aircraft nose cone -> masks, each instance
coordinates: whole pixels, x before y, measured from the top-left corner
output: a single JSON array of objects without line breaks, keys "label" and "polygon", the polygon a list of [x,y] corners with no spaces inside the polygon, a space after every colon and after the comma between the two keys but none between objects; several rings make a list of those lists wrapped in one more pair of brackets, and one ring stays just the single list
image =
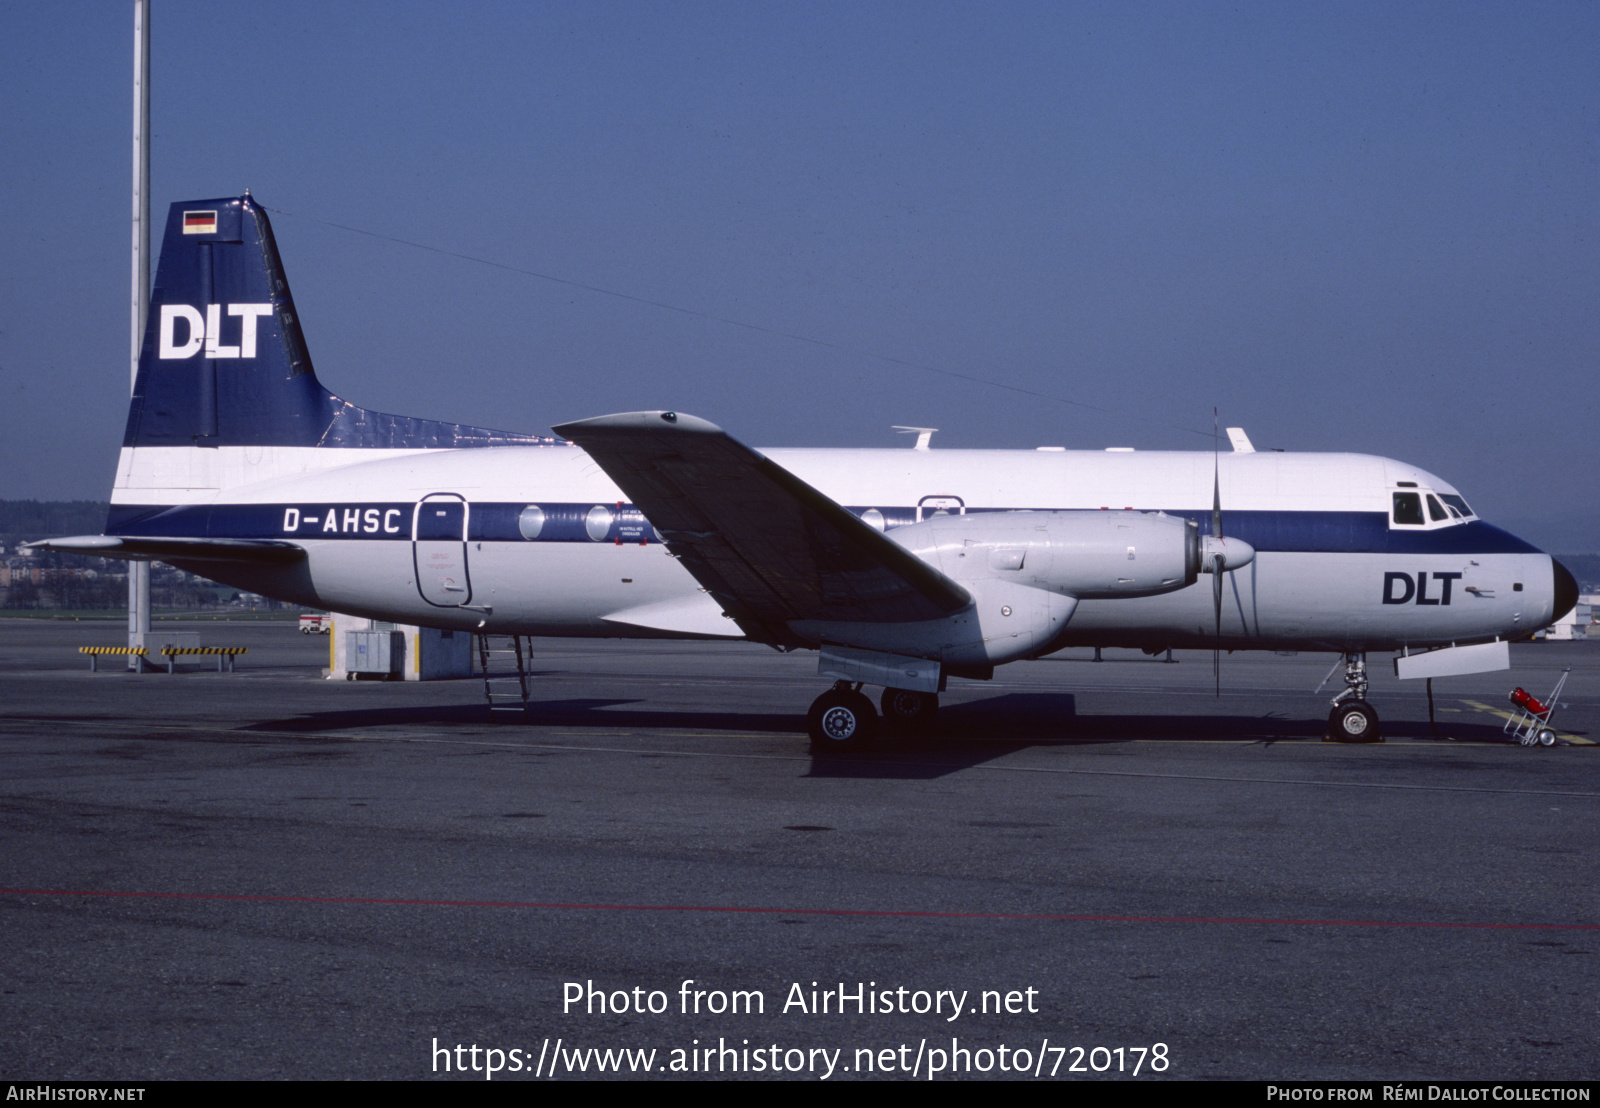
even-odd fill
[{"label": "aircraft nose cone", "polygon": [[1578,585],[1572,574],[1558,561],[1552,557],[1554,610],[1551,622],[1558,621],[1576,607],[1579,595]]}]

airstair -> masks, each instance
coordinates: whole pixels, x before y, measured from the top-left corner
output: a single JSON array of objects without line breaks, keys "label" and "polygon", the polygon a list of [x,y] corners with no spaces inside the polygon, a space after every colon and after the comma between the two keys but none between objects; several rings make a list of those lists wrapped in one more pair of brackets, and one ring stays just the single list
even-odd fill
[{"label": "airstair", "polygon": [[485,694],[492,719],[510,721],[513,715],[519,719],[527,713],[529,690],[527,664],[531,657],[531,640],[528,636],[480,633],[476,635],[480,666],[484,677]]}]

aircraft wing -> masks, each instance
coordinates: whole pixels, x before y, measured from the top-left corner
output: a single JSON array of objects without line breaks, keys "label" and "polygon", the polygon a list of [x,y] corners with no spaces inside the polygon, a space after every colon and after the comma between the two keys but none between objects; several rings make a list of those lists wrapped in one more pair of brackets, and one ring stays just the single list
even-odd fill
[{"label": "aircraft wing", "polygon": [[289,541],[269,540],[165,537],[122,537],[102,536],[77,536],[45,540],[24,544],[29,548],[131,560],[257,562],[281,564],[297,562],[306,558],[304,549]]},{"label": "aircraft wing", "polygon": [[909,622],[939,618],[965,608],[972,600],[966,589],[903,548],[800,479],[704,420],[667,411],[605,416],[561,425],[553,429],[585,450],[644,513],[668,547],[752,639],[777,645],[803,645],[788,626],[789,621]]}]

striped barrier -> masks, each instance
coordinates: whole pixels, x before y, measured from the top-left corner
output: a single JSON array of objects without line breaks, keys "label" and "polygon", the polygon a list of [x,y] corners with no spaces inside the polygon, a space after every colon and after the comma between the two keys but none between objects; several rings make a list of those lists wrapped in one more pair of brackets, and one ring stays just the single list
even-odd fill
[{"label": "striped barrier", "polygon": [[161,649],[160,653],[166,658],[169,674],[175,673],[175,657],[180,656],[203,655],[216,657],[218,672],[223,672],[225,664],[227,672],[235,672],[235,657],[247,653],[248,648],[240,647],[178,647],[168,646]]},{"label": "striped barrier", "polygon": [[[246,647],[187,647],[165,646],[158,651],[166,661],[168,674],[175,673],[175,657],[196,655],[213,656],[217,659],[218,672],[235,672],[235,657],[248,652]],[[146,647],[80,647],[78,652],[89,657],[92,672],[98,672],[98,658],[105,656],[135,656],[141,659],[141,671],[144,659],[150,654]]]},{"label": "striped barrier", "polygon": [[80,647],[79,652],[88,656],[91,662],[91,672],[97,672],[99,656],[120,656],[136,655],[142,659],[148,654],[146,647]]}]

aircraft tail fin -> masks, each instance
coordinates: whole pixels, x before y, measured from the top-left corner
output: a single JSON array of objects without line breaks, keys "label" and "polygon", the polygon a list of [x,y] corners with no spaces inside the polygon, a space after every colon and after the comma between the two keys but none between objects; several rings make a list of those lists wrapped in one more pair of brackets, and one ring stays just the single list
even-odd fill
[{"label": "aircraft tail fin", "polygon": [[[413,450],[551,443],[551,438],[390,415],[363,409],[330,393],[316,378],[266,212],[248,196],[176,203],[170,208],[128,419],[117,489],[220,488],[244,476],[237,465],[203,463],[196,455],[237,447],[251,448],[251,457],[273,452],[280,467],[302,471],[360,459],[313,457],[285,465],[284,454],[318,450]],[[181,464],[171,449],[180,447],[191,460]],[[281,475],[257,471],[248,480]]]}]

